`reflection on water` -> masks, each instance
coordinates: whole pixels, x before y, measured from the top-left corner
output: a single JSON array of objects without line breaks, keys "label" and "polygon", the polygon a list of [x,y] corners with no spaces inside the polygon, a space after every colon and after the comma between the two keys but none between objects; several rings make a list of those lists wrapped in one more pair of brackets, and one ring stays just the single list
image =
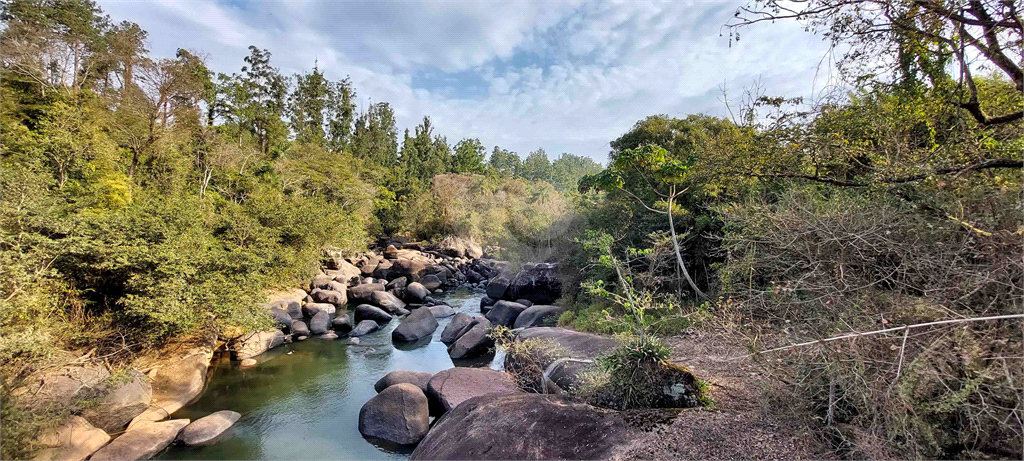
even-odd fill
[{"label": "reflection on water", "polygon": [[[455,366],[491,366],[499,370],[503,357],[488,356],[453,364],[439,336],[451,317],[437,320],[440,325],[431,339],[394,346],[390,334],[400,321],[395,320],[378,331],[362,337],[360,345],[346,345],[346,338],[332,341],[313,338],[303,342],[284,345],[258,357],[258,366],[242,370],[225,358],[213,362],[208,386],[199,400],[175,413],[172,417],[197,419],[219,410],[233,410],[244,415],[233,427],[212,445],[194,448],[173,446],[159,455],[160,459],[407,459],[412,449],[363,438],[357,429],[359,408],[376,394],[372,386],[380,377],[393,370],[436,372]],[[479,316],[479,300],[484,294],[460,289],[444,295],[444,299],[457,311]]]}]

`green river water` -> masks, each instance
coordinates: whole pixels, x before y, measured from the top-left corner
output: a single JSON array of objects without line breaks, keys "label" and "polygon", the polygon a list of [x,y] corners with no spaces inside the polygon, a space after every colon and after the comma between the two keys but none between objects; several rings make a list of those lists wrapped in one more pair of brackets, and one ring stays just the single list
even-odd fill
[{"label": "green river water", "polygon": [[[225,358],[213,360],[206,388],[198,400],[175,413],[173,417],[195,420],[216,411],[231,410],[242,414],[242,418],[213,444],[196,448],[172,446],[159,455],[157,459],[321,459],[402,460],[409,457],[413,447],[394,446],[385,442],[365,439],[358,431],[358,414],[362,405],[376,394],[372,386],[381,377],[393,370],[436,372],[456,366],[489,366],[500,370],[502,357],[486,356],[474,361],[454,363],[448,356],[446,347],[438,338],[451,318],[437,319],[440,325],[431,339],[407,344],[392,344],[391,332],[399,323],[398,318],[374,333],[363,336],[359,345],[347,345],[345,336],[338,340],[311,339],[278,347],[258,357],[259,365],[243,370]],[[442,299],[458,311],[479,316],[479,300],[484,294],[463,289],[444,294]]]}]

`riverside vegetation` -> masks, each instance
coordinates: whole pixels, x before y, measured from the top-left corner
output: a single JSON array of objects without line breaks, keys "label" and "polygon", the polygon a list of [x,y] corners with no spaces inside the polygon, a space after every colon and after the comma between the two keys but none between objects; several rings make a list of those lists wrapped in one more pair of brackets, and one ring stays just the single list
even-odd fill
[{"label": "riverside vegetation", "polygon": [[[267,290],[303,285],[341,255],[367,262],[366,249],[384,249],[392,237],[442,244],[446,238],[482,242],[488,255],[508,260],[514,270],[528,262],[556,262],[562,313],[542,319],[574,331],[531,327],[515,337],[496,327],[490,337],[509,351],[506,366],[521,389],[546,389],[544,368],[561,357],[580,355],[543,344],[582,332],[621,336],[595,359],[599,364],[566,389],[569,398],[619,410],[657,406],[649,377],[689,363],[665,345],[684,334],[711,331],[747,347],[759,369],[798,397],[788,404],[809,421],[828,456],[859,458],[1021,458],[1024,384],[1020,317],[1024,288],[1022,205],[1024,29],[1015,2],[811,0],[796,12],[772,0],[756,1],[741,9],[727,28],[733,41],[744,27],[770,27],[769,20],[800,20],[845,51],[839,67],[846,86],[814,102],[773,96],[756,86],[739,101],[726,101],[731,117],[651,115],[611,142],[608,166],[566,152],[552,162],[541,148],[525,157],[469,137],[453,144],[434,133],[430,117],[401,135],[388,102],[356,108],[356,90],[348,79],[330,82],[319,69],[285,77],[271,63],[271,52],[253,47],[236,74],[214,74],[198,50],[179,50],[174,58],[149,56],[145,31],[130,22],[114,23],[90,0],[3,1],[0,86],[0,261],[2,265],[2,458],[31,458],[42,434],[97,407],[105,389],[135,381],[143,359],[208,340],[273,329],[274,320],[261,305]],[[103,370],[102,385],[69,399],[47,400],[19,391],[32,376],[83,362]],[[697,376],[697,405],[714,406],[714,376]],[[430,431],[422,448],[425,457],[447,453],[443,436]],[[502,405],[552,404],[532,397],[514,396]],[[947,320],[958,323],[896,328]]]}]

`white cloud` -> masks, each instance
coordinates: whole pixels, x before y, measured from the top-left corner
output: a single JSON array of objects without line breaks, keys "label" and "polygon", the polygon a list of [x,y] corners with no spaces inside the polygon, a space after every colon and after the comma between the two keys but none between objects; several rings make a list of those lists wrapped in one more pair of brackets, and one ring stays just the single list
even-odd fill
[{"label": "white cloud", "polygon": [[[798,24],[782,23],[744,30],[743,40],[732,45],[719,32],[738,4],[732,3],[677,3],[463,2],[283,3],[261,2],[233,4],[164,1],[156,3],[103,2],[102,7],[116,20],[132,20],[149,31],[152,53],[170,57],[178,47],[206,51],[213,70],[226,73],[237,72],[250,44],[271,51],[273,64],[289,74],[310,69],[315,61],[333,79],[351,76],[361,101],[388,101],[393,105],[401,128],[412,127],[426,114],[434,119],[437,132],[454,141],[463,137],[479,137],[488,147],[497,144],[524,154],[541,146],[552,156],[568,151],[605,160],[609,142],[645,116],[661,113],[679,116],[701,112],[725,115],[717,87],[725,84],[735,93],[760,78],[770,93],[805,97],[827,84],[827,77],[814,78],[817,65],[828,49],[818,38],[803,32]],[[466,77],[488,86],[465,100],[457,97],[469,88]],[[415,76],[433,77],[438,85],[414,87]]]}]

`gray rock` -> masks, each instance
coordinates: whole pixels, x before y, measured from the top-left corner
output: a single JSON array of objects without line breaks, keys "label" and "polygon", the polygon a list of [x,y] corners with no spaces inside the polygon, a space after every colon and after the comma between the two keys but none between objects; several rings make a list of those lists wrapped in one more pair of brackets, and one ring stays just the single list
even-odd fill
[{"label": "gray rock", "polygon": [[524,393],[511,395],[492,394],[469,399],[436,422],[433,428],[412,453],[411,460],[441,460],[474,459],[480,460],[543,459],[612,459],[621,454],[625,446],[641,436],[632,424],[628,423],[619,412],[610,411],[575,402],[563,396]]},{"label": "gray rock", "polygon": [[443,331],[440,338],[443,343],[449,344],[457,340],[459,333],[462,333],[464,328],[470,325],[473,321],[473,317],[464,313],[457,313],[450,321]]},{"label": "gray rock", "polygon": [[415,279],[410,276],[419,276],[421,272],[423,272],[426,266],[423,262],[406,259],[396,259],[391,269],[393,274],[398,274],[398,276],[407,276],[411,280]]},{"label": "gray rock", "polygon": [[485,353],[494,346],[494,340],[489,337],[492,327],[491,323],[486,318],[480,318],[470,327],[463,333],[459,335],[458,339],[448,348],[450,358],[455,359],[471,358]]},{"label": "gray rock", "polygon": [[524,310],[517,318],[514,324],[514,328],[524,328],[544,326],[554,326],[558,318],[566,309],[560,306],[554,305],[533,305]]},{"label": "gray rock", "polygon": [[455,315],[456,311],[450,306],[442,304],[438,305],[432,306],[428,308],[435,318],[444,318],[449,317]]},{"label": "gray rock", "polygon": [[189,419],[178,419],[162,422],[149,422],[130,429],[92,455],[90,461],[108,461],[141,460],[150,459],[174,441],[180,431],[190,423]]},{"label": "gray rock", "polygon": [[486,289],[488,298],[499,300],[503,298],[509,286],[510,280],[505,277],[497,277],[489,281]]},{"label": "gray rock", "polygon": [[346,292],[344,291],[338,291],[315,289],[310,294],[316,303],[329,303],[338,306],[343,306],[348,303]]},{"label": "gray rock", "polygon": [[524,305],[509,301],[498,301],[486,315],[487,319],[491,321],[493,325],[500,325],[508,327],[512,327],[520,313],[528,309]]},{"label": "gray rock", "polygon": [[527,299],[519,298],[521,299],[516,299],[515,302],[523,305],[529,307],[533,306],[534,304],[533,302]]},{"label": "gray rock", "polygon": [[332,321],[332,326],[334,330],[342,333],[346,333],[350,332],[353,328],[352,316],[347,313],[336,316]]},{"label": "gray rock", "polygon": [[321,310],[314,315],[310,320],[309,327],[309,331],[314,335],[321,335],[328,332],[331,327],[331,319],[329,314],[325,311]]},{"label": "gray rock", "polygon": [[286,309],[289,315],[293,319],[299,319],[303,318],[303,315],[301,307],[302,306],[302,302],[295,300],[289,301],[286,305]]},{"label": "gray rock", "polygon": [[271,307],[266,310],[271,316],[274,320],[276,328],[288,328],[290,325],[292,319],[287,310],[281,308],[275,307]]},{"label": "gray rock", "polygon": [[70,402],[77,397],[89,397],[86,393],[101,387],[110,375],[106,368],[93,364],[84,364],[82,365],[69,365],[54,369],[44,370],[30,375],[26,380],[25,389],[32,394],[33,403]]},{"label": "gray rock", "polygon": [[307,303],[303,305],[303,312],[305,317],[311,317],[315,316],[318,312],[323,311],[329,315],[333,315],[336,311],[335,305],[330,303]]},{"label": "gray rock", "polygon": [[371,320],[363,320],[358,322],[354,329],[348,333],[350,337],[357,337],[365,335],[375,331],[380,327],[375,321]]},{"label": "gray rock", "polygon": [[429,290],[423,285],[417,282],[412,282],[407,285],[405,289],[405,299],[411,302],[422,303],[429,295]]},{"label": "gray rock", "polygon": [[292,322],[291,329],[292,335],[297,337],[306,336],[310,335],[310,331],[306,323],[300,320],[295,320]]},{"label": "gray rock", "polygon": [[424,275],[420,283],[429,291],[433,291],[441,287],[443,283],[441,279],[436,275],[430,274],[432,275]]},{"label": "gray rock", "polygon": [[377,438],[401,445],[407,445],[419,442],[429,431],[429,410],[427,398],[418,386],[406,383],[390,386],[364,404],[359,413],[358,429],[362,435]]},{"label": "gray rock", "polygon": [[374,291],[371,295],[371,303],[382,308],[386,311],[395,315],[402,315],[401,312],[404,311],[406,304],[391,293],[384,291]]},{"label": "gray rock", "polygon": [[507,373],[484,368],[456,367],[436,373],[428,382],[428,397],[436,402],[440,408],[447,412],[461,403],[473,397],[490,394],[514,394],[523,392],[516,384],[513,378]]},{"label": "gray rock", "polygon": [[506,297],[512,299],[525,298],[537,304],[550,304],[556,301],[561,295],[561,283],[557,276],[558,264],[544,263],[524,265],[511,281],[506,292]]},{"label": "gray rock", "polygon": [[177,437],[177,442],[190,446],[195,446],[206,445],[212,442],[230,428],[241,416],[238,412],[226,410],[216,412],[192,422],[183,428]]},{"label": "gray rock", "polygon": [[130,421],[148,408],[152,397],[152,387],[148,377],[140,372],[131,370],[127,381],[116,385],[102,398],[97,406],[84,410],[82,415],[95,426],[107,432],[114,432],[122,430]]},{"label": "gray rock", "polygon": [[231,353],[235,360],[242,360],[260,355],[271,349],[284,343],[284,334],[279,330],[274,330],[248,333],[232,342]]},{"label": "gray rock", "polygon": [[348,288],[348,298],[354,303],[358,302],[361,303],[366,303],[371,302],[371,296],[373,292],[386,290],[384,284],[363,284]]},{"label": "gray rock", "polygon": [[392,333],[393,341],[408,342],[431,336],[439,325],[432,312],[428,309],[418,309],[407,316],[401,323]]},{"label": "gray rock", "polygon": [[144,412],[132,420],[128,427],[129,431],[138,426],[165,419],[188,403],[192,401],[202,392],[209,364],[213,354],[212,348],[204,346],[192,349],[182,355],[171,357],[160,361],[160,365],[156,370],[155,376],[151,376],[152,398],[149,408]]},{"label": "gray rock", "polygon": [[401,291],[405,289],[409,283],[407,277],[398,277],[391,281],[385,286],[386,290],[392,290]]},{"label": "gray rock", "polygon": [[[517,333],[513,341],[520,342],[533,339],[554,343],[570,357],[582,359],[594,359],[606,355],[618,345],[614,339],[600,335],[578,332],[562,328],[548,327],[536,327],[523,329]],[[565,362],[551,369],[550,379],[562,389],[568,389],[578,384],[578,375],[594,365],[574,362]],[[536,364],[542,369],[546,369],[557,357],[551,354],[540,354],[541,361]],[[510,368],[508,361],[505,366]]]},{"label": "gray rock", "polygon": [[402,370],[397,370],[388,373],[377,381],[374,386],[375,391],[379,393],[388,387],[398,384],[405,383],[413,384],[420,388],[423,392],[427,392],[427,383],[434,373]]},{"label": "gray rock", "polygon": [[110,436],[103,430],[92,426],[86,419],[80,416],[72,416],[67,422],[55,430],[44,434],[38,438],[37,444],[43,448],[35,455],[34,461],[83,461],[106,444],[110,440]]},{"label": "gray rock", "polygon": [[333,278],[324,273],[320,273],[313,278],[310,284],[310,291],[318,288],[325,289],[330,282],[334,281]]},{"label": "gray rock", "polygon": [[493,306],[497,301],[496,299],[484,296],[480,300],[480,309],[482,313],[486,314],[490,310],[491,310]]},{"label": "gray rock", "polygon": [[391,321],[393,317],[392,315],[382,309],[372,305],[366,304],[360,304],[355,308],[354,313],[355,322],[358,323],[364,320],[371,320],[381,324],[385,324]]}]

